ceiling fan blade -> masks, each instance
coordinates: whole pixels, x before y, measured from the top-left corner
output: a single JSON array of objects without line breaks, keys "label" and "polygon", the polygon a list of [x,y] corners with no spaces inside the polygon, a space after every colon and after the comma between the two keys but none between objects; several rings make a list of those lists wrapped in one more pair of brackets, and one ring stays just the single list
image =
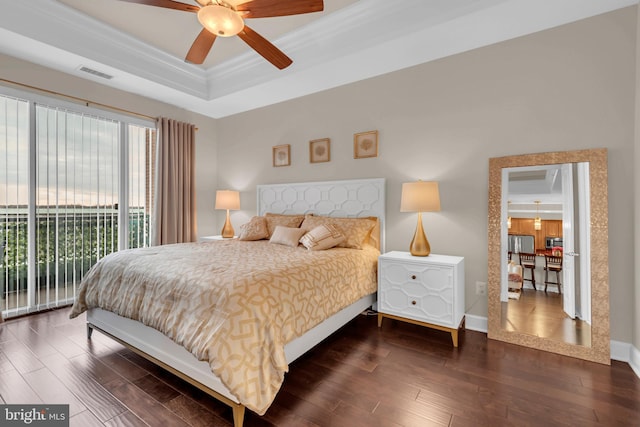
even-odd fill
[{"label": "ceiling fan blade", "polygon": [[283,69],[289,66],[293,61],[275,46],[263,37],[247,26],[245,25],[244,29],[239,33],[237,35],[245,42],[268,61],[278,68]]},{"label": "ceiling fan blade", "polygon": [[189,51],[186,56],[185,61],[195,64],[202,64],[212,47],[216,39],[217,36],[205,29],[203,29],[196,38],[193,43]]},{"label": "ceiling fan blade", "polygon": [[324,9],[323,0],[289,0],[285,1],[279,0],[252,0],[236,5],[235,9],[242,14],[243,18],[258,18],[284,16],[302,14],[321,11]]},{"label": "ceiling fan blade", "polygon": [[119,0],[122,1],[139,4],[159,7],[177,10],[193,12],[197,13],[200,8],[196,6],[194,6],[179,2],[170,0]]}]

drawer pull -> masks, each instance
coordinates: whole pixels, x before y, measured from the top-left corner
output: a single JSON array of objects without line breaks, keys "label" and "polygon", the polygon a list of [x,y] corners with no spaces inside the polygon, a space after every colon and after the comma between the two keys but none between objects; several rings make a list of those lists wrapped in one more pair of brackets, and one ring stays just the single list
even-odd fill
[{"label": "drawer pull", "polygon": [[411,303],[412,305],[416,305],[416,301],[414,299]]},{"label": "drawer pull", "polygon": [[416,275],[411,275],[411,279],[414,280],[416,279]]}]

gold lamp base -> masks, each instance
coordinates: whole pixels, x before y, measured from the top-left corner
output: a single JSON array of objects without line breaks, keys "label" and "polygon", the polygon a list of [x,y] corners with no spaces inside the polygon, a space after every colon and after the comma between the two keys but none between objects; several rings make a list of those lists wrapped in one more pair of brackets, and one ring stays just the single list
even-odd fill
[{"label": "gold lamp base", "polygon": [[225,223],[221,232],[221,236],[224,238],[230,238],[234,237],[234,230],[233,228],[230,220],[229,209],[227,209],[226,214],[226,219]]},{"label": "gold lamp base", "polygon": [[430,252],[430,246],[423,229],[422,221],[421,212],[418,212],[418,221],[415,233],[410,245],[410,251],[411,255],[416,256],[429,256]]}]

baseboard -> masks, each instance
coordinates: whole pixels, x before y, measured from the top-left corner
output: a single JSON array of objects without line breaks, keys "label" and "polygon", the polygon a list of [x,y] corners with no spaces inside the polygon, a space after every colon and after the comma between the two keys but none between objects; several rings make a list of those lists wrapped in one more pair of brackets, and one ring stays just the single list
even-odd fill
[{"label": "baseboard", "polygon": [[[611,340],[610,343],[610,358],[613,360],[620,361],[628,363],[636,375],[640,378],[640,351],[629,343]],[[465,314],[465,329],[470,330],[487,333],[488,329],[488,321],[487,317],[468,314]]]},{"label": "baseboard", "polygon": [[616,360],[620,362],[627,362],[635,374],[640,378],[640,351],[629,343],[617,341],[611,341],[611,359]]},{"label": "baseboard", "polygon": [[612,340],[610,342],[610,358],[613,360],[625,362],[630,363],[632,345],[628,343]]},{"label": "baseboard", "polygon": [[640,350],[633,346],[631,346],[630,351],[630,358],[629,362],[628,362],[632,369],[639,378],[640,378]]},{"label": "baseboard", "polygon": [[488,321],[487,317],[479,316],[475,315],[465,314],[465,329],[470,330],[486,333],[488,332]]},{"label": "baseboard", "polygon": [[636,375],[640,378],[640,350],[639,350],[629,343],[627,343],[611,340],[611,359],[628,363]]}]

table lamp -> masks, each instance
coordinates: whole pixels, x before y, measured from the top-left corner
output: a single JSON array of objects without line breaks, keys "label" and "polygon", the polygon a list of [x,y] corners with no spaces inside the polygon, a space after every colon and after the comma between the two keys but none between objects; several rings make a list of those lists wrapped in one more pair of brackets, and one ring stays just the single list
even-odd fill
[{"label": "table lamp", "polygon": [[239,192],[231,190],[218,190],[216,192],[215,209],[226,209],[226,220],[221,232],[222,238],[230,238],[234,237],[234,230],[231,224],[229,210],[239,210],[240,208]]},{"label": "table lamp", "polygon": [[438,182],[430,182],[416,181],[418,182],[403,183],[402,187],[401,204],[401,212],[418,212],[418,221],[415,233],[410,246],[410,253],[414,256],[428,256],[430,253],[430,246],[423,229],[422,220],[422,212],[431,212],[440,211],[440,204]]}]

